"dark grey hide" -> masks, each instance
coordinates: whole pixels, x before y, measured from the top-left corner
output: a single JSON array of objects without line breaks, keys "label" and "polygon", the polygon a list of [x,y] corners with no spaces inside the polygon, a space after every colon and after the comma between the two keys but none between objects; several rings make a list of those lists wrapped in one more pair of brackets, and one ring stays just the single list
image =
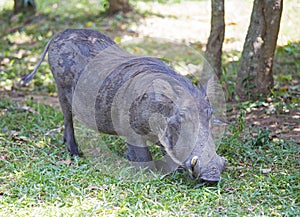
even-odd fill
[{"label": "dark grey hide", "polygon": [[[220,181],[221,173],[225,167],[225,159],[217,155],[211,135],[209,123],[212,115],[212,110],[205,93],[204,89],[198,89],[186,78],[178,74],[170,67],[159,60],[149,57],[140,57],[138,58],[131,58],[109,71],[97,89],[95,100],[95,113],[96,129],[100,132],[125,136],[127,140],[128,151],[125,156],[131,161],[138,162],[148,162],[153,160],[145,142],[149,140],[163,147],[166,153],[173,160],[188,170],[191,177],[193,178],[211,181]],[[67,29],[54,36],[48,43],[40,60],[33,72],[22,78],[23,85],[30,82],[48,51],[49,64],[57,86],[60,104],[63,112],[65,129],[63,140],[67,144],[67,148],[71,155],[79,155],[78,147],[75,140],[73,124],[72,102],[74,91],[81,75],[88,69],[88,65],[93,68],[93,61],[100,58],[104,50],[112,46],[118,47],[112,40],[103,34],[93,30],[79,29]],[[174,102],[167,94],[148,91],[137,96],[132,102],[129,108],[129,125],[121,129],[132,129],[138,137],[133,137],[125,130],[115,130],[120,127],[122,121],[116,122],[111,119],[117,116],[123,117],[121,113],[117,111],[112,112],[112,105],[118,91],[126,82],[137,77],[142,78],[150,75],[159,78],[170,78],[176,83],[179,95],[182,91],[187,92],[194,100],[197,110],[198,121],[201,126],[196,132],[189,132],[193,135],[199,135],[195,141],[197,145],[191,149],[188,155],[183,159],[178,160],[178,150],[184,150],[185,147],[180,147],[176,152],[175,147],[180,135],[179,131],[184,127],[184,120],[191,114],[189,101],[182,106]],[[154,113],[162,116],[168,121],[163,124],[165,130],[162,134],[159,128],[151,127],[157,123],[149,121]],[[176,88],[171,86],[165,89]],[[189,117],[192,121],[194,117]]]}]

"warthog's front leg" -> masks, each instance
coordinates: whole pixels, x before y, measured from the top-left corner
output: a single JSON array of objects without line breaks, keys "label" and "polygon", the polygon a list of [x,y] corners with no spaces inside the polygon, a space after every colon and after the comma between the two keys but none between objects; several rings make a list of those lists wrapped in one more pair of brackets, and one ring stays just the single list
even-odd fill
[{"label": "warthog's front leg", "polygon": [[147,162],[152,161],[152,157],[150,152],[148,148],[149,147],[141,147],[133,145],[127,143],[128,150],[129,151],[124,154],[126,158],[130,161],[137,162]]},{"label": "warthog's front leg", "polygon": [[148,148],[146,142],[142,137],[138,138],[131,138],[127,137],[127,144],[128,152],[127,152],[124,154],[126,158],[130,161],[137,162],[147,162],[152,161],[152,157],[151,153]]}]

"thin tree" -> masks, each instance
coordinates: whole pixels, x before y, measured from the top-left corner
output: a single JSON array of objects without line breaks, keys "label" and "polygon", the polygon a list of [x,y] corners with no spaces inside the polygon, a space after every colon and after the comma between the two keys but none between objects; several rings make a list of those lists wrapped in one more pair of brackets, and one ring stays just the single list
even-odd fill
[{"label": "thin tree", "polygon": [[[221,58],[222,56],[222,47],[224,39],[225,30],[224,11],[224,0],[211,0],[211,28],[210,35],[207,42],[205,55],[208,62],[213,69],[217,76],[220,78],[222,74],[222,67],[221,69],[222,62]],[[204,63],[204,71],[209,70],[208,66]]]},{"label": "thin tree", "polygon": [[36,6],[34,0],[14,0],[14,14],[21,13],[34,13],[36,8]]},{"label": "thin tree", "polygon": [[236,92],[242,101],[251,99],[255,100],[260,96],[265,96],[269,94],[274,82],[272,70],[273,60],[275,50],[278,36],[282,11],[283,5],[283,0],[255,0],[253,7],[250,24],[245,41],[243,50],[238,69]]},{"label": "thin tree", "polygon": [[125,13],[130,11],[133,9],[130,7],[129,0],[109,0],[109,4],[108,13],[111,15],[116,13],[121,12]]}]

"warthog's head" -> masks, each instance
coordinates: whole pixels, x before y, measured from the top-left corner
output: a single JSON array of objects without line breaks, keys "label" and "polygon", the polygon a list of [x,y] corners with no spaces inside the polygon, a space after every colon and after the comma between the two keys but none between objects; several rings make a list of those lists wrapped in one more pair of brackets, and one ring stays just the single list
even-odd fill
[{"label": "warthog's head", "polygon": [[212,137],[212,124],[218,124],[223,123],[216,120],[216,118],[213,114],[213,110],[207,99],[201,101],[202,105],[198,106],[199,111],[199,120],[198,124],[200,125],[198,137],[193,150],[185,162],[183,166],[187,169],[191,178],[194,179],[208,181],[213,182],[221,180],[221,173],[225,170],[225,166],[226,162],[225,158],[218,155],[217,156],[215,144]]},{"label": "warthog's head", "polygon": [[166,144],[169,149],[168,152],[173,159],[177,164],[181,163],[181,165],[189,172],[189,176],[193,179],[202,180],[212,182],[219,181],[221,178],[221,174],[225,168],[225,158],[216,154],[216,147],[212,135],[212,124],[225,124],[224,122],[218,121],[213,113],[213,110],[206,96],[200,91],[200,96],[195,99],[194,102],[188,101],[181,103],[175,115],[169,120],[166,132]]},{"label": "warthog's head", "polygon": [[213,106],[209,103],[212,98],[215,104],[215,98],[206,96],[207,88],[202,87],[199,89],[194,86],[186,79],[170,72],[170,74],[139,74],[144,77],[135,83],[135,89],[143,90],[146,94],[136,100],[134,104],[130,107],[131,125],[135,133],[142,135],[147,135],[147,138],[155,138],[150,140],[154,143],[157,143],[157,138],[166,151],[166,159],[171,159],[169,164],[170,168],[175,168],[181,166],[186,168],[191,178],[199,180],[212,181],[219,181],[221,178],[221,174],[225,167],[225,159],[217,155],[214,141],[212,135],[213,128],[212,125],[223,110],[218,110],[217,115],[213,114]]}]

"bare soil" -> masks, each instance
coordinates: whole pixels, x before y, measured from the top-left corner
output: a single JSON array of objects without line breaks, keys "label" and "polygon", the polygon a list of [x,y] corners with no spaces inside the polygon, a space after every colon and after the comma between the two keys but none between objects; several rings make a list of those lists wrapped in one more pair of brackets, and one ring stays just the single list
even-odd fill
[{"label": "bare soil", "polygon": [[[267,105],[254,108],[247,110],[245,120],[246,118],[246,127],[258,127],[264,129],[269,129],[271,132],[269,136],[273,138],[291,140],[300,145],[300,111],[295,109],[291,110],[273,112],[273,105]],[[227,113],[228,121],[234,121],[239,117],[240,110],[234,109]]]}]

